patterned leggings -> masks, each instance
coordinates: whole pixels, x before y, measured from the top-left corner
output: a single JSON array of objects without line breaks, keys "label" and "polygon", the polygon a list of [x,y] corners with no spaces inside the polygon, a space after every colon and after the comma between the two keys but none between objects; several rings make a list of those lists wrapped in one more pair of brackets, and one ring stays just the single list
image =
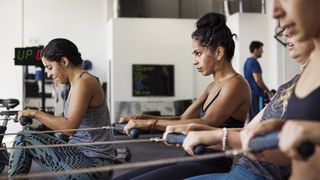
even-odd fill
[{"label": "patterned leggings", "polygon": [[[11,153],[9,164],[9,168],[8,173],[9,177],[11,176],[25,174],[29,173],[33,159],[42,167],[47,170],[54,172],[62,170],[67,170],[98,167],[110,165],[110,160],[99,158],[91,158],[86,156],[75,146],[71,146],[69,147],[39,148],[29,149],[14,149]],[[64,144],[67,143],[53,136],[45,134],[32,134],[27,131],[22,132],[17,135],[13,146],[31,146],[53,144]],[[91,173],[87,173],[67,175],[62,175],[56,178],[61,179],[79,179],[83,180],[100,179],[111,179],[111,172],[93,172]]]}]

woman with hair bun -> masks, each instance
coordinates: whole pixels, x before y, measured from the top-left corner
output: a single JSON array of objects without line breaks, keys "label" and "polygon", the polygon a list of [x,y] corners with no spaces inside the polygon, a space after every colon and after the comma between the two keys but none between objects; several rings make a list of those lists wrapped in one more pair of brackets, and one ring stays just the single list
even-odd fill
[{"label": "woman with hair bun", "polygon": [[[203,127],[215,127],[238,128],[243,127],[249,108],[251,100],[251,95],[250,88],[246,80],[233,69],[231,61],[234,54],[235,44],[233,39],[233,35],[226,24],[226,16],[215,13],[207,13],[196,22],[196,29],[192,34],[193,64],[199,72],[204,76],[212,76],[214,80],[208,85],[204,91],[181,116],[169,117],[138,115],[133,115],[121,118],[124,122],[128,121],[126,128],[127,133],[132,128],[136,128],[145,130],[150,129],[165,130],[168,125],[189,124],[179,131],[185,134],[191,130],[203,129]],[[229,172],[233,160],[229,158],[219,158],[221,159],[188,162],[140,169],[124,174],[115,178],[115,180],[124,179],[182,179],[209,172]]]}]

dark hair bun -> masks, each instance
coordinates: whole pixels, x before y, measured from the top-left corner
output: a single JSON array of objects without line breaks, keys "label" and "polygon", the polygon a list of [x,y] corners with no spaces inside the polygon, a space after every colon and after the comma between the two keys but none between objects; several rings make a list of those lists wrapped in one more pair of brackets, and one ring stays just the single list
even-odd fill
[{"label": "dark hair bun", "polygon": [[209,13],[200,18],[196,24],[196,27],[199,29],[203,28],[220,29],[218,28],[222,27],[226,26],[226,17],[224,15],[216,13]]},{"label": "dark hair bun", "polygon": [[196,40],[203,46],[207,46],[212,52],[217,48],[222,46],[225,50],[225,54],[224,54],[227,60],[231,61],[232,58],[234,54],[235,44],[233,40],[233,34],[232,34],[230,29],[227,27],[226,22],[226,18],[223,14],[213,13],[207,13],[198,20],[196,24],[196,30],[192,33],[191,37]]}]

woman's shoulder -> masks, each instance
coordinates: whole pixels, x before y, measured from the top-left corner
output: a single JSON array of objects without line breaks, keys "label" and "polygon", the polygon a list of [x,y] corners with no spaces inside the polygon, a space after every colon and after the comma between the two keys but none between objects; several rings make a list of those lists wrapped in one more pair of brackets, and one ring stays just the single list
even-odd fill
[{"label": "woman's shoulder", "polygon": [[[248,83],[243,76],[239,75],[231,79],[226,83],[225,83],[221,89],[221,94],[232,95],[230,96],[236,95],[240,97],[242,97],[246,99],[248,97],[250,97],[251,92],[250,87]],[[241,96],[238,95],[241,94]]]},{"label": "woman's shoulder", "polygon": [[238,74],[237,75],[230,79],[228,80],[230,81],[226,82],[224,86],[227,88],[243,88],[248,89],[249,87],[249,85],[247,81],[242,75]]},{"label": "woman's shoulder", "polygon": [[80,83],[87,85],[90,85],[99,84],[99,79],[91,74],[90,73],[86,73],[79,79]]},{"label": "woman's shoulder", "polygon": [[91,92],[98,88],[99,86],[101,87],[100,83],[99,82],[96,77],[91,75],[92,74],[86,74],[84,75],[80,78],[79,78],[77,83],[76,83],[75,87],[78,88],[82,89],[82,90]]},{"label": "woman's shoulder", "polygon": [[77,89],[83,93],[80,94],[87,96],[85,97],[90,97],[91,101],[89,106],[92,107],[97,107],[101,105],[104,101],[104,95],[102,87],[100,84],[100,83],[96,77],[90,74],[87,74],[80,78],[77,84]]},{"label": "woman's shoulder", "polygon": [[277,91],[278,92],[280,92],[289,88],[295,85],[297,82],[300,76],[299,74],[295,76],[292,78],[292,79],[281,85],[279,87]]}]

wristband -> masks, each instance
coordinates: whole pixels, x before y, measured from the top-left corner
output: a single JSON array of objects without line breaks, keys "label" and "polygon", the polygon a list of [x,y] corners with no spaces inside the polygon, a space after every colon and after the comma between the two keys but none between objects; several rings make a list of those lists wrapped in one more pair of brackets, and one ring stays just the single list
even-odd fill
[{"label": "wristband", "polygon": [[158,121],[158,119],[156,119],[152,120],[152,121],[149,128],[151,130],[155,129],[156,125]]},{"label": "wristband", "polygon": [[227,129],[225,126],[222,130],[223,130],[222,141],[222,151],[225,151],[226,150],[227,136],[227,132],[228,134]]}]

